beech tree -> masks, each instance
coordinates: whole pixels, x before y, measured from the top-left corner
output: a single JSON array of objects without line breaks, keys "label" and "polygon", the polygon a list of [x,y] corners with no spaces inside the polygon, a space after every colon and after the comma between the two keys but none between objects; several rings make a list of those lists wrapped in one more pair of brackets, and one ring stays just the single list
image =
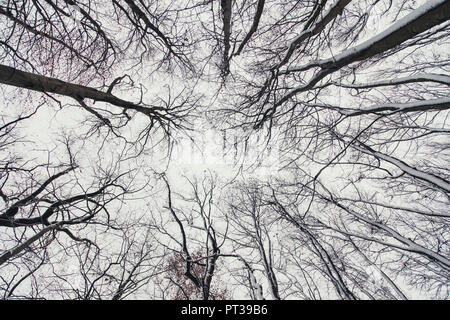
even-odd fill
[{"label": "beech tree", "polygon": [[[429,291],[433,297],[445,297],[448,292],[448,240],[448,218],[446,214],[449,199],[447,159],[445,150],[446,122],[448,111],[448,84],[446,51],[449,28],[449,9],[447,1],[428,1],[414,6],[404,1],[393,2],[313,1],[303,7],[293,2],[275,23],[265,25],[263,17],[259,22],[258,30],[252,33],[252,59],[240,60],[236,56],[231,60],[229,73],[235,81],[227,81],[231,97],[224,97],[222,111],[229,126],[251,128],[246,132],[266,131],[272,143],[281,148],[281,169],[275,179],[266,184],[273,192],[267,191],[266,202],[302,236],[301,244],[311,246],[311,253],[320,259],[313,265],[335,288],[335,295],[310,273],[307,278],[296,275],[296,279],[302,279],[303,288],[312,286],[310,298],[329,296],[348,299],[405,298],[411,296],[403,291],[403,281],[416,289]],[[362,279],[373,279],[372,273],[376,275],[378,287],[373,289]],[[297,255],[295,264],[303,270],[311,261],[299,260]],[[251,70],[254,75],[245,77],[241,70]],[[370,274],[360,267],[371,265]],[[229,100],[233,100],[233,107],[229,107]]]},{"label": "beech tree", "polygon": [[[214,203],[215,183],[212,176],[206,176],[200,181],[185,179],[191,190],[180,196],[182,201],[193,205],[188,209],[179,209],[175,203],[175,195],[167,178],[163,176],[167,191],[167,204],[166,208],[170,213],[170,220],[178,230],[177,234],[172,233],[170,225],[166,222],[155,221],[155,228],[162,228],[163,234],[177,244],[177,247],[167,247],[173,252],[167,261],[167,273],[166,277],[169,282],[166,286],[174,288],[172,296],[173,299],[182,299],[193,300],[223,299],[227,298],[227,289],[213,284],[221,248],[224,243],[224,238],[217,234],[213,223],[214,217]],[[169,240],[160,240],[161,243],[169,243]]]},{"label": "beech tree", "polygon": [[[450,196],[448,149],[449,65],[450,1],[441,0],[317,0],[297,1],[275,0],[161,0],[155,1],[7,0],[0,2],[0,205],[0,296],[5,299],[232,299],[373,299],[448,298],[450,270],[449,221],[448,207]],[[204,127],[211,129],[213,142],[202,136]],[[196,161],[213,156],[203,163],[187,163],[187,157]]]},{"label": "beech tree", "polygon": [[[178,35],[165,34],[149,20],[149,16],[159,10],[140,7],[132,1],[84,3],[71,1],[8,1],[0,4],[2,33],[0,41],[0,81],[3,91],[1,138],[1,186],[2,210],[0,217],[2,232],[2,297],[102,299],[107,298],[116,299],[125,297],[151,278],[151,273],[142,277],[143,269],[147,271],[151,269],[148,265],[159,259],[144,241],[130,240],[131,213],[124,202],[124,198],[144,189],[149,182],[129,160],[159,141],[169,139],[173,129],[189,127],[187,119],[197,100],[190,87],[166,90],[164,98],[157,90],[147,95],[148,86],[137,83],[124,70],[136,75],[136,70],[126,65],[142,66],[143,60],[156,59],[150,73],[164,68],[189,70],[190,66],[183,51],[189,44],[179,45]],[[66,113],[59,120],[58,135],[45,150],[46,142],[31,138],[33,134],[24,134],[42,115],[50,113],[57,117],[61,113]],[[121,249],[118,241],[112,250],[105,249],[104,244],[118,237],[124,245]],[[66,261],[73,272],[67,272],[58,267],[58,261]],[[84,118],[69,110],[75,107],[84,111]],[[117,218],[117,211],[127,212],[129,219]],[[73,286],[71,280],[78,277],[80,287]],[[125,132],[128,124],[137,130]],[[112,137],[115,141],[115,147],[109,143]],[[62,257],[58,250],[65,252],[66,258]],[[128,272],[129,264],[135,266]],[[90,156],[97,153],[98,159]],[[107,238],[100,236],[105,231]]]}]

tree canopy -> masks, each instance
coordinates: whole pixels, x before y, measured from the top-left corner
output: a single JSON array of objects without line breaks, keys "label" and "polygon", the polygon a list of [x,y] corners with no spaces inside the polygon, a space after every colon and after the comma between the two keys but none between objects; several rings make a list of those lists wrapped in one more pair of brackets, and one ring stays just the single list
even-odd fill
[{"label": "tree canopy", "polygon": [[219,0],[96,0],[1,0],[0,7],[0,297],[4,299],[334,299],[448,299],[450,287],[450,177],[448,120],[450,104],[450,1],[440,0]]}]

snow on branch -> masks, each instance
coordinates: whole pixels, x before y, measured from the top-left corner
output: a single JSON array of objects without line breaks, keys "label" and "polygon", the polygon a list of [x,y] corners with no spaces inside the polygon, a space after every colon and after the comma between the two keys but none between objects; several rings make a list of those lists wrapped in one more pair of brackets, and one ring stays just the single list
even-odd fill
[{"label": "snow on branch", "polygon": [[387,51],[396,47],[407,40],[444,22],[450,18],[450,2],[443,0],[433,0],[426,3],[422,6],[396,22],[384,31],[359,45],[352,48],[348,49],[333,57],[309,63],[306,66],[291,68],[284,72],[287,73],[297,71],[302,71],[314,67],[320,67],[321,70],[316,73],[308,82],[288,92],[275,103],[274,108],[279,106],[297,94],[312,89],[319,81],[343,67],[355,62],[366,60],[376,55]]}]

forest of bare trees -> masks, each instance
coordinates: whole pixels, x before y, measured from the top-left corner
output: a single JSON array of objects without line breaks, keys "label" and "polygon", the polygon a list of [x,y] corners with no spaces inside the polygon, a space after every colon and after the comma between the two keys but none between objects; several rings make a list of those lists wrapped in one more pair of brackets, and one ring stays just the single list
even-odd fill
[{"label": "forest of bare trees", "polygon": [[450,292],[450,127],[450,0],[99,0],[0,0],[0,299],[167,300],[227,300],[231,299],[316,300],[326,299],[367,300],[448,299]]}]

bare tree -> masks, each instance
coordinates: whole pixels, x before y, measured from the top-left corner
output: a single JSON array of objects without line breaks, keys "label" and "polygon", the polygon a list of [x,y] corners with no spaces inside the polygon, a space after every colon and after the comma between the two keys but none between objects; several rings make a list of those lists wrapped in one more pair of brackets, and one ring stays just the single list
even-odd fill
[{"label": "bare tree", "polygon": [[[257,259],[252,263],[262,265],[271,295],[274,299],[281,300],[279,280],[277,278],[278,271],[275,264],[276,255],[273,240],[275,234],[272,219],[268,213],[263,198],[264,197],[256,181],[251,181],[246,185],[242,185],[237,188],[235,194],[231,197],[229,205],[229,213],[226,217],[230,220],[231,230],[234,232],[230,238],[234,243],[234,251],[250,249],[256,251]],[[251,257],[254,252],[246,252],[245,256]]]},{"label": "bare tree", "polygon": [[[373,2],[331,1],[315,1],[292,4],[275,17],[275,24],[262,18],[252,36],[255,45],[251,49],[252,59],[243,59],[244,50],[229,67],[234,80],[227,83],[230,88],[219,112],[230,126],[267,131],[273,145],[281,148],[279,181],[270,183],[274,195],[266,199],[277,213],[302,233],[302,243],[310,243],[311,253],[320,258],[315,264],[333,285],[339,298],[404,298],[409,296],[398,283],[407,282],[410,290],[425,290],[435,297],[445,297],[449,287],[444,284],[448,281],[448,243],[445,239],[448,234],[448,162],[446,148],[448,102],[448,61],[443,50],[449,33],[448,2],[434,1],[415,6],[404,2],[377,1]],[[360,267],[370,263],[383,283],[384,288],[368,288],[362,279],[372,277]],[[311,263],[297,257],[296,264],[304,269]],[[319,292],[320,285],[314,285],[312,292]],[[254,76],[246,76],[244,70],[251,70]],[[284,36],[271,36],[276,32]],[[295,14],[299,19],[290,19]]]},{"label": "bare tree", "polygon": [[227,287],[223,288],[220,284],[213,285],[213,280],[216,276],[218,261],[221,256],[220,250],[224,243],[225,237],[221,236],[217,232],[213,222],[215,215],[214,195],[216,186],[212,175],[204,177],[201,181],[185,179],[190,188],[186,193],[180,194],[178,197],[184,205],[177,207],[174,196],[175,194],[167,177],[163,174],[162,178],[167,189],[167,203],[165,207],[169,214],[172,227],[178,231],[174,234],[170,227],[163,222],[155,222],[154,227],[160,230],[174,242],[178,248],[168,247],[172,252],[166,262],[168,286],[173,288],[173,293],[164,298],[181,299],[200,299],[204,300],[215,299],[223,299],[228,296]]},{"label": "bare tree", "polygon": [[[448,298],[450,270],[449,223],[450,177],[448,155],[449,65],[450,1],[333,0],[135,1],[22,0],[0,3],[0,89],[4,100],[0,108],[0,295],[5,298],[119,299],[144,298],[183,299],[223,299],[231,297],[258,299],[371,299]],[[209,170],[194,174],[177,175],[172,151],[196,140],[206,125],[220,138],[198,143],[201,154],[220,148],[227,166],[217,165],[217,177]],[[268,174],[263,177],[251,170],[257,167]],[[230,179],[219,177],[225,166]]]},{"label": "bare tree", "polygon": [[[118,225],[119,214],[130,215],[125,200],[148,186],[145,174],[138,173],[143,166],[132,164],[134,159],[160,141],[170,141],[174,129],[186,129],[190,125],[188,119],[199,99],[188,86],[147,94],[148,86],[137,83],[124,70],[135,75],[144,60],[154,59],[149,73],[178,69],[187,74],[193,70],[190,60],[186,58],[189,43],[180,44],[184,35],[171,33],[172,25],[178,22],[172,5],[162,8],[132,1],[114,1],[110,3],[83,3],[76,1],[24,1],[1,3],[0,10],[2,33],[0,41],[0,82],[6,101],[2,107],[0,188],[1,202],[0,225],[3,245],[0,257],[2,272],[1,285],[3,297],[103,299],[123,299],[146,285],[157,270],[158,252],[143,239],[130,235],[133,219]],[[74,128],[61,119],[54,148],[30,135],[30,130],[43,114],[51,113],[56,117],[75,105],[86,114]],[[118,243],[107,253],[103,245],[117,236],[122,242],[122,247]],[[75,269],[68,273],[58,267],[58,260]],[[80,287],[73,287],[71,279],[80,277]],[[7,112],[11,105],[19,111]],[[138,233],[147,232],[144,227]]]}]

